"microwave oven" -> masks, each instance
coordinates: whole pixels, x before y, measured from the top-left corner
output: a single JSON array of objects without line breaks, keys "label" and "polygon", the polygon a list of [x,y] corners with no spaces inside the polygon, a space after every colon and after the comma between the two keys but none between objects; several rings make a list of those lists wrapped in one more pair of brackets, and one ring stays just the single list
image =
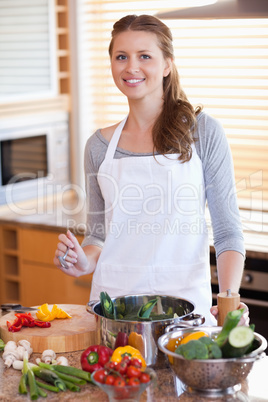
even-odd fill
[{"label": "microwave oven", "polygon": [[7,204],[13,204],[18,202],[41,197],[57,193],[63,189],[70,183],[69,152],[69,130],[68,119],[66,113],[39,116],[0,120],[0,205]]}]

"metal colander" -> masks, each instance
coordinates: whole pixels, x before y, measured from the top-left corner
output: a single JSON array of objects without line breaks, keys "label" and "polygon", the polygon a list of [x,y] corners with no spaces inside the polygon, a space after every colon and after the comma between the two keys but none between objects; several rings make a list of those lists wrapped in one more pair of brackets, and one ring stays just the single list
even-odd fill
[{"label": "metal colander", "polygon": [[[198,360],[188,360],[179,355],[168,350],[166,347],[170,339],[173,339],[181,337],[188,333],[202,330],[212,337],[216,336],[220,331],[222,327],[204,327],[181,329],[174,329],[172,325],[172,332],[168,332],[158,339],[158,348],[168,357],[169,363],[176,376],[187,386],[198,391],[206,391],[217,392],[231,388],[241,383],[247,377],[253,366],[254,362],[266,354],[263,353],[267,346],[267,342],[265,338],[255,332],[255,339],[258,345],[256,350],[242,358],[238,358]],[[165,329],[169,331],[169,326]]]}]

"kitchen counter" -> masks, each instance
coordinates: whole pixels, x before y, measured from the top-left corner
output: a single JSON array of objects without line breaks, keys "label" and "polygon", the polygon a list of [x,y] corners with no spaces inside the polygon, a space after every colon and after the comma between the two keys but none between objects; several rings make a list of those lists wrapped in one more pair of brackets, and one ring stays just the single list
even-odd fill
[{"label": "kitchen counter", "polygon": [[[159,401],[171,402],[175,401],[194,402],[200,402],[215,401],[219,402],[228,401],[240,401],[261,402],[268,401],[268,386],[267,381],[265,381],[268,370],[268,355],[256,362],[246,381],[242,384],[241,389],[232,395],[228,395],[215,398],[210,398],[189,392],[184,390],[182,385],[179,381],[175,381],[172,372],[168,367],[164,368],[155,369],[157,373],[157,380],[155,385],[151,385],[141,396],[140,402],[155,402]],[[21,373],[12,368],[6,369],[1,358],[0,360],[0,401],[7,402],[26,401],[30,401],[30,396],[18,395],[18,386]],[[55,394],[47,390],[47,401],[75,401],[108,402],[108,398],[106,394],[96,386],[92,384],[82,385],[80,393],[75,393],[68,391]],[[76,367],[80,367],[80,358],[81,352],[73,352],[64,354],[69,359],[69,364]],[[30,361],[35,362],[36,357],[40,357],[40,354],[32,354]]]}]

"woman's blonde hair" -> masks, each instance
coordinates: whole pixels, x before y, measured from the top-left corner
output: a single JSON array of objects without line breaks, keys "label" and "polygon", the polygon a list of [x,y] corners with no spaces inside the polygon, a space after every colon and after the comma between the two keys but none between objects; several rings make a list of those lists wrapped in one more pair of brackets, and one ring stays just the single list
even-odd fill
[{"label": "woman's blonde hair", "polygon": [[[153,136],[154,150],[161,154],[165,154],[176,153],[180,154],[179,160],[183,162],[190,160],[192,155],[193,132],[196,126],[196,116],[201,110],[201,106],[195,110],[188,100],[184,92],[181,87],[178,71],[173,62],[169,75],[163,78],[163,89],[164,93],[163,100],[163,108],[154,125],[152,132]],[[157,36],[159,47],[163,53],[164,59],[170,59],[174,60],[174,54],[172,41],[173,39],[170,29],[156,17],[148,15],[129,15],[122,18],[114,24],[112,32],[112,37],[109,48],[109,55],[112,56],[114,40],[118,34],[128,30],[137,31],[143,31],[153,33]]]}]

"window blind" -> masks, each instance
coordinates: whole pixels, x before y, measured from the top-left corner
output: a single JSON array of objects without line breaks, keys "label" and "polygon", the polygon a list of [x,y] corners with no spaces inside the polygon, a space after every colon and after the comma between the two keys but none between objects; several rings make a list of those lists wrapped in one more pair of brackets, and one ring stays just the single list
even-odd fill
[{"label": "window blind", "polygon": [[[237,193],[242,216],[247,222],[247,230],[255,230],[268,231],[268,220],[263,212],[268,210],[268,65],[268,19],[251,19],[235,20],[167,20],[163,21],[171,28],[173,34],[176,62],[181,79],[182,86],[193,105],[202,104],[206,112],[220,120],[226,132],[234,160]],[[155,14],[160,11],[177,8],[176,1],[163,2],[138,0],[132,3],[122,0],[84,0],[81,8],[83,65],[81,70],[84,89],[90,99],[91,130],[113,124],[125,116],[128,109],[126,99],[116,88],[111,78],[108,48],[112,27],[115,21],[128,14]]]},{"label": "window blind", "polygon": [[0,102],[4,103],[21,100],[25,100],[50,95],[56,95],[56,79],[55,38],[54,8],[54,0],[0,0]]}]

